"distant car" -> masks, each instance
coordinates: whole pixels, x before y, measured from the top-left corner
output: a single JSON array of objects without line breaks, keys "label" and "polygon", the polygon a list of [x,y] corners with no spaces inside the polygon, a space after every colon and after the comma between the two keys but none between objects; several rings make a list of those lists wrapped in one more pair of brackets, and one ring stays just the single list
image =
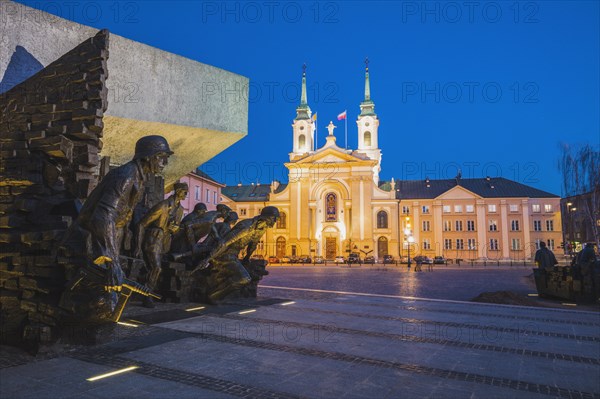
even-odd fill
[{"label": "distant car", "polygon": [[271,256],[268,258],[268,262],[272,264],[273,263],[280,263],[279,257],[278,259],[276,256]]},{"label": "distant car", "polygon": [[314,263],[317,264],[323,264],[325,263],[325,259],[321,256],[316,256],[314,259]]},{"label": "distant car", "polygon": [[435,256],[433,259],[433,263],[436,264],[444,264],[446,263],[446,259],[442,256]]},{"label": "distant car", "polygon": [[357,253],[350,253],[350,254],[347,261],[349,264],[354,263],[361,263],[360,255]]},{"label": "distant car", "polygon": [[250,259],[255,260],[264,260],[264,256],[259,254],[255,254],[251,256]]},{"label": "distant car", "polygon": [[298,263],[298,259],[300,259],[296,256],[290,256],[290,258],[288,259],[290,259],[289,263],[293,264],[294,263]]},{"label": "distant car", "polygon": [[334,263],[346,263],[346,259],[342,256],[336,256],[334,260]]},{"label": "distant car", "polygon": [[433,262],[434,261],[430,258],[426,256],[420,255],[416,256],[412,259],[415,263],[421,262],[419,263],[426,264],[432,264]]},{"label": "distant car", "polygon": [[390,264],[394,263],[394,257],[391,255],[384,255],[383,258],[383,264]]},{"label": "distant car", "polygon": [[291,263],[291,261],[290,257],[286,256],[285,256],[281,258],[281,263]]},{"label": "distant car", "polygon": [[301,255],[301,256],[297,258],[297,263],[309,264],[312,263],[312,259],[307,255]]},{"label": "distant car", "polygon": [[366,258],[365,256],[364,263],[367,264],[375,264],[376,262],[376,260],[374,256],[367,256]]},{"label": "distant car", "polygon": [[[400,258],[399,262],[403,264],[407,264],[408,262],[408,258],[407,256],[404,256],[400,257]],[[412,257],[411,260],[412,262]]]}]

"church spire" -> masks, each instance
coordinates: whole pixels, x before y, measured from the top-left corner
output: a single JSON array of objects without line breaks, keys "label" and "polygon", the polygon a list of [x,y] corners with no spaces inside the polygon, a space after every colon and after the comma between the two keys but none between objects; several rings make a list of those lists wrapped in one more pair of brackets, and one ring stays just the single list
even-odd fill
[{"label": "church spire", "polygon": [[369,75],[368,64],[369,62],[367,57],[365,60],[365,94],[364,101],[369,101],[370,99],[370,88]]},{"label": "church spire", "polygon": [[297,108],[297,115],[295,119],[297,120],[310,119],[311,111],[308,105],[307,99],[306,86],[306,64],[303,64],[302,84],[301,87],[301,97],[300,104]]},{"label": "church spire", "polygon": [[367,57],[365,60],[365,88],[364,99],[360,105],[361,112],[359,116],[375,115],[374,108],[374,104],[371,98],[370,93],[370,89],[369,66],[368,68],[369,61]]}]

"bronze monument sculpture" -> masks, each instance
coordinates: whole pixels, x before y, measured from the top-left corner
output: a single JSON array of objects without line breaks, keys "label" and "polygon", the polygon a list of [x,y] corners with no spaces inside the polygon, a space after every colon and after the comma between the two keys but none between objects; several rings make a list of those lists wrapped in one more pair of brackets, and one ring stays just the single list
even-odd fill
[{"label": "bronze monument sculpture", "polygon": [[[200,261],[194,272],[199,272],[211,265],[216,275],[214,281],[215,286],[208,289],[208,301],[213,302],[223,298],[232,292],[248,285],[252,282],[257,283],[263,275],[268,274],[265,269],[266,261],[251,262],[251,257],[267,228],[273,227],[279,217],[279,210],[271,205],[263,208],[260,215],[253,218],[240,221],[223,236],[223,243],[213,248],[206,258]],[[224,223],[217,224],[217,228],[223,232],[227,229],[227,224],[237,217],[230,214]],[[238,255],[245,250],[245,257],[240,262]],[[255,291],[256,287],[250,288]]]},{"label": "bronze monument sculpture", "polygon": [[[134,158],[129,162],[108,172],[85,202],[77,218],[65,235],[61,247],[62,255],[70,260],[65,266],[65,276],[70,282],[61,299],[61,306],[78,315],[79,319],[110,319],[117,320],[127,300],[119,301],[116,292],[122,291],[125,276],[119,259],[121,240],[125,229],[131,220],[134,208],[141,199],[144,192],[145,182],[150,174],[158,174],[164,169],[172,152],[166,140],[160,136],[145,136],[137,141]],[[104,281],[100,287],[97,280],[81,278],[81,270],[85,269],[98,268],[101,264],[106,272]],[[148,288],[137,290],[147,294]]]},{"label": "bronze monument sculpture", "polygon": [[[176,229],[178,224],[177,215],[174,215],[180,206],[180,201],[184,199],[188,193],[188,185],[185,183],[176,183],[174,187],[174,194],[166,199],[155,204],[149,211],[139,222],[136,227],[136,250],[134,256],[137,258],[143,258],[146,266],[147,272],[145,280],[146,285],[151,291],[156,288],[161,270],[162,257],[165,252],[166,244],[170,239],[170,231]],[[146,307],[153,308],[154,304],[151,297],[145,297],[143,304]]]}]

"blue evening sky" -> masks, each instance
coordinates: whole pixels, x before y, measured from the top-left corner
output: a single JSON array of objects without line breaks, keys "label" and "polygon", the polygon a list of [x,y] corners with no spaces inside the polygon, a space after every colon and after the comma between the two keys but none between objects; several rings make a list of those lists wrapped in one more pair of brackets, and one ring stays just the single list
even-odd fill
[{"label": "blue evening sky", "polygon": [[456,2],[390,1],[279,1],[235,2],[209,1],[20,1],[78,22],[109,30],[113,33],[251,78],[248,136],[203,166],[204,170],[227,184],[288,180],[284,164],[292,147],[291,125],[298,102],[302,63],[307,63],[309,106],[318,113],[318,146],[323,145],[328,122],[334,120],[339,145],[344,145],[344,122],[335,120],[338,113],[348,109],[348,146],[357,147],[356,121],[364,87],[364,57],[370,57],[371,94],[380,120],[379,145],[383,152],[381,179],[453,178],[459,166],[463,177],[503,176],[560,195],[560,177],[556,167],[560,143],[600,143],[599,21],[600,10],[598,1],[460,1]]}]

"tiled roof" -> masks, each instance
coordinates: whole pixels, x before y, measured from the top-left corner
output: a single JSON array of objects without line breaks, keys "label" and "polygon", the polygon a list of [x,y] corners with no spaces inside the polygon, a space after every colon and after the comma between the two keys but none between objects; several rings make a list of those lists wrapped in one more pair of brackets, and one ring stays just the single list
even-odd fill
[{"label": "tiled roof", "polygon": [[192,173],[196,174],[196,175],[205,179],[211,181],[220,185],[222,185],[224,184],[217,181],[207,174],[201,170],[199,169],[197,169],[192,172]]},{"label": "tiled roof", "polygon": [[[507,198],[511,197],[540,198],[559,198],[559,196],[501,177],[496,177],[492,178],[454,179],[428,180],[396,180],[396,199],[432,199],[437,197],[456,186],[460,186],[484,198]],[[379,182],[381,186],[390,182]]]},{"label": "tiled roof", "polygon": [[221,189],[221,193],[229,198],[234,201],[239,202],[265,202],[269,200],[270,189],[271,189],[269,184],[264,184],[262,185],[249,185],[227,186]]}]

